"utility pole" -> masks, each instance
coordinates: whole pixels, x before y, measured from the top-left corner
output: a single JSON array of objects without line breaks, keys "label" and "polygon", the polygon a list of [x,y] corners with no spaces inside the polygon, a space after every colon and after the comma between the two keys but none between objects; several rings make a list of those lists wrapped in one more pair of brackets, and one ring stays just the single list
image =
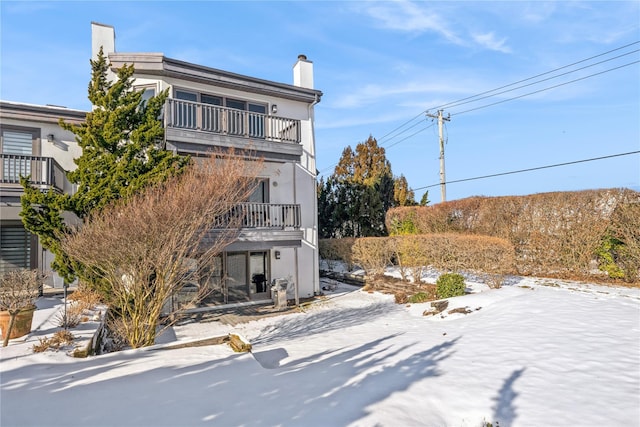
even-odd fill
[{"label": "utility pole", "polygon": [[445,118],[443,115],[443,110],[438,110],[437,115],[427,113],[427,116],[438,120],[439,137],[440,155],[440,178],[441,198],[441,202],[446,202],[446,190],[445,167],[445,162],[443,128],[443,121],[450,121],[450,113]]}]

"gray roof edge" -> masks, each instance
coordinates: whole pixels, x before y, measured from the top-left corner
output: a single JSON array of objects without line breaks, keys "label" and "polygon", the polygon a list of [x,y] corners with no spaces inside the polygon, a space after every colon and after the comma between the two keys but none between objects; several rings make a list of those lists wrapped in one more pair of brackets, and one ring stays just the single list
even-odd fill
[{"label": "gray roof edge", "polygon": [[144,73],[175,76],[188,80],[193,80],[231,87],[247,87],[255,90],[272,93],[279,96],[292,97],[310,102],[319,101],[323,94],[321,90],[300,87],[289,84],[281,83],[235,73],[165,57],[162,53],[117,53],[109,53],[109,60],[117,64],[122,63],[133,64],[137,71]]},{"label": "gray roof edge", "polygon": [[67,107],[52,105],[46,105],[32,104],[12,101],[0,100],[0,113],[8,112],[15,113],[28,113],[32,114],[35,113],[44,117],[59,117],[73,119],[85,120],[88,111],[67,108]]}]

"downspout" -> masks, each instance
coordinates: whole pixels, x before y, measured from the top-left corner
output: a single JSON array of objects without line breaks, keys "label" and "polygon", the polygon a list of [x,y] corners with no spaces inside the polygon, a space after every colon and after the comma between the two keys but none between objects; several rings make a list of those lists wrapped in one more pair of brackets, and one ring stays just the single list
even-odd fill
[{"label": "downspout", "polygon": [[314,114],[312,114],[314,106],[319,103],[317,92],[314,97],[314,101],[308,106],[308,116],[310,121],[312,142],[313,154],[314,161],[313,180],[314,197],[313,201],[315,232],[315,261],[313,267],[313,271],[314,283],[317,277],[318,281],[314,285],[314,295],[318,295],[320,292],[319,277],[319,247],[318,213],[317,178],[315,137],[314,126]]},{"label": "downspout", "polygon": [[[295,270],[295,276],[294,293],[295,305],[298,306],[299,304],[299,278],[300,280],[299,271],[299,258],[298,248],[294,246]],[[296,173],[296,167],[294,162],[293,164],[293,193],[294,197],[293,201],[295,206],[297,203],[297,196]]]},{"label": "downspout", "polygon": [[[319,259],[317,251],[317,200],[315,171],[311,171],[312,173],[314,194],[313,201],[313,214],[315,219],[314,224],[315,236],[316,243],[315,256],[316,262],[314,262],[312,267],[313,281],[313,291],[314,295],[319,294],[319,278],[317,284],[315,279],[319,277],[318,270],[318,265]],[[315,145],[314,128],[312,116],[312,108],[319,102],[317,93],[314,96],[314,100],[308,107],[308,117],[310,122],[311,130],[310,134],[311,140],[311,148],[313,149],[314,167],[315,170]],[[295,297],[295,304],[299,306],[299,260],[298,247],[294,248],[295,262],[295,268],[296,282],[294,287]],[[297,204],[297,194],[296,171],[296,167],[294,162],[293,169],[293,178],[294,200],[294,204]]]}]

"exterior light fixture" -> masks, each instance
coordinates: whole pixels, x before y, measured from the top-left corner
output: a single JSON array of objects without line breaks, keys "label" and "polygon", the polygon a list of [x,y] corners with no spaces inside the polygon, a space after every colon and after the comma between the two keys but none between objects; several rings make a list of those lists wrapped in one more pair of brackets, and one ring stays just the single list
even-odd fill
[{"label": "exterior light fixture", "polygon": [[271,107],[271,112],[272,114],[276,114],[278,110],[278,106],[276,104],[272,104]]},{"label": "exterior light fixture", "polygon": [[48,134],[47,136],[47,140],[49,143],[53,143],[54,141],[54,134]]},{"label": "exterior light fixture", "polygon": [[280,259],[280,251],[275,251],[275,259]]}]

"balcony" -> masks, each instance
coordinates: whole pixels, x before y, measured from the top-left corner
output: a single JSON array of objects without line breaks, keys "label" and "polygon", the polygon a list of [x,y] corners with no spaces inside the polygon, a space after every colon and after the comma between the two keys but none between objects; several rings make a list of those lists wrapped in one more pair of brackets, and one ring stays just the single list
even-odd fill
[{"label": "balcony", "polygon": [[73,186],[67,179],[64,170],[53,158],[13,154],[0,154],[0,183],[9,190],[12,188],[17,192],[22,192],[20,185],[20,176],[30,176],[30,181],[33,186],[44,188],[52,188],[57,191],[71,193],[73,190]]},{"label": "balcony", "polygon": [[194,130],[253,139],[263,139],[269,141],[298,144],[301,140],[300,121],[294,119],[279,117],[247,111],[232,109],[219,106],[174,99],[167,99],[165,116],[167,128],[174,128]]},{"label": "balcony", "polygon": [[230,224],[239,221],[242,229],[292,229],[296,230],[300,229],[301,220],[300,211],[300,205],[292,204],[243,203],[231,207],[229,213],[218,218],[218,222],[216,228],[226,228]]},{"label": "balcony", "polygon": [[220,233],[239,227],[238,234],[232,243],[224,249],[230,251],[267,250],[275,246],[299,247],[303,238],[303,232],[301,228],[301,216],[300,205],[289,204],[241,203],[230,208],[227,214],[216,217],[217,223],[207,234],[202,242],[203,248],[215,243]]}]

